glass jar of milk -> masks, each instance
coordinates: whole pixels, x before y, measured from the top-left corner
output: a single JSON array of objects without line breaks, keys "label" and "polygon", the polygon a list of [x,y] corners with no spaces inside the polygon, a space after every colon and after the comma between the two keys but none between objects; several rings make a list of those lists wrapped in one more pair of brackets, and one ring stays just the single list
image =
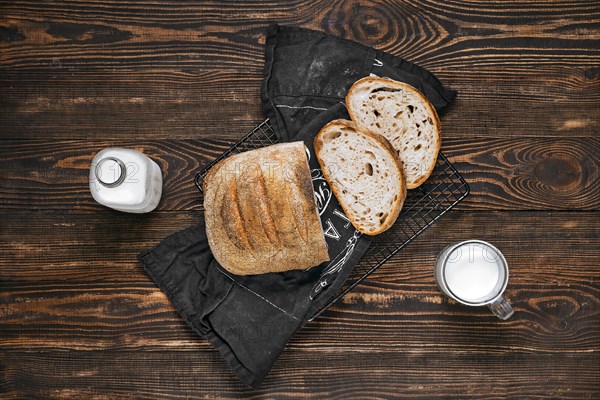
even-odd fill
[{"label": "glass jar of milk", "polygon": [[119,148],[108,148],[97,153],[92,162],[89,175],[89,185],[93,198],[99,203],[116,210],[132,213],[146,213],[156,209],[162,194],[162,174],[158,164],[142,153],[134,150]]},{"label": "glass jar of milk", "polygon": [[495,315],[504,320],[509,318],[514,314],[511,306],[502,296],[508,282],[508,264],[501,252],[491,244],[480,240],[468,240],[446,247],[437,258],[434,273],[438,287],[449,297],[463,304],[471,306],[480,306],[487,305]]}]

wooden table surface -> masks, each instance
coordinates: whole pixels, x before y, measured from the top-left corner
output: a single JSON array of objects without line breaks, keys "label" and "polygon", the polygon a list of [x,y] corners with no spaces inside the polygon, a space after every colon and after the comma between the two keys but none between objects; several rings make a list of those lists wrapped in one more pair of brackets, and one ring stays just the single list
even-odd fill
[{"label": "wooden table surface", "polygon": [[[333,1],[217,2],[67,0],[49,2],[3,1],[0,5],[0,398],[219,398],[224,397],[405,398],[600,398],[600,252],[599,248],[600,206],[600,4],[596,1]],[[383,49],[426,67],[460,95],[442,118],[444,140],[442,150],[470,183],[471,195],[332,309],[294,335],[259,391],[248,390],[231,372],[219,354],[188,327],[135,259],[139,252],[202,218],[201,198],[192,184],[193,174],[261,120],[260,95],[266,26],[273,22],[319,29]],[[431,270],[436,256],[445,245],[468,237],[493,241],[504,253],[512,270],[506,295],[516,310],[513,318],[503,323],[484,308],[468,308],[449,301],[436,288]],[[159,162],[164,174],[164,196],[157,210],[145,216],[117,213],[94,202],[88,190],[88,170],[93,154],[109,145],[140,149]]]}]

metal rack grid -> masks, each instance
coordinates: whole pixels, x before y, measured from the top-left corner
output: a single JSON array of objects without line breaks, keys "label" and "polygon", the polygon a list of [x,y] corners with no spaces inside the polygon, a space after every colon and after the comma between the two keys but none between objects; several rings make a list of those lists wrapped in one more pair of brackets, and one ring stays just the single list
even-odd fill
[{"label": "metal rack grid", "polygon": [[[416,189],[409,191],[398,220],[390,229],[374,238],[369,248],[355,267],[346,281],[334,297],[310,318],[311,321],[350,291],[446,213],[467,196],[469,192],[469,186],[460,174],[441,152],[431,175],[426,182]],[[277,143],[278,139],[268,120],[265,120],[233,145],[226,151],[196,174],[194,181],[198,188],[202,193],[202,181],[212,166],[230,155],[258,148]]]}]

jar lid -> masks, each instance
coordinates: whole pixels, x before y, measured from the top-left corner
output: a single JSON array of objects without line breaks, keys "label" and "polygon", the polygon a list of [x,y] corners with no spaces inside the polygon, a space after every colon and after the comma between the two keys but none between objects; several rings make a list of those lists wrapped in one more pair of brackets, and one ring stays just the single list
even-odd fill
[{"label": "jar lid", "polygon": [[100,183],[107,187],[113,187],[117,186],[123,182],[125,178],[126,174],[126,167],[122,161],[114,157],[108,157],[101,160],[97,165],[95,169],[95,173],[96,177]]}]

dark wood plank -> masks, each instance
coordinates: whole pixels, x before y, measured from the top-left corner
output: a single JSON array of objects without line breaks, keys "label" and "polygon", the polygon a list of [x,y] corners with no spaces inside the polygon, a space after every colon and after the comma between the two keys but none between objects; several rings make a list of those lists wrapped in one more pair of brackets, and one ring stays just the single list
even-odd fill
[{"label": "dark wood plank", "polygon": [[142,3],[134,7],[116,1],[53,4],[21,2],[3,4],[0,42],[1,100],[0,131],[3,138],[157,137],[211,137],[216,130],[232,134],[249,128],[260,117],[259,92],[263,66],[264,29],[273,21],[312,28],[354,39],[400,55],[436,72],[443,81],[460,92],[456,105],[446,114],[445,131],[449,137],[493,135],[502,137],[592,135],[599,129],[600,74],[597,42],[600,37],[600,8],[592,2],[556,2],[545,4],[535,1],[512,2],[509,8],[498,2],[449,6],[442,1],[353,4],[349,2],[235,3],[227,7],[198,4],[185,5]]},{"label": "dark wood plank", "polygon": [[[34,141],[25,140],[4,141],[0,153],[0,204],[9,209],[29,208],[35,210],[87,210],[97,212],[104,209],[89,195],[88,178],[89,165],[95,153],[105,147],[125,147],[141,150],[158,161],[163,171],[164,181],[163,198],[159,206],[162,211],[196,210],[201,208],[202,198],[192,181],[195,173],[227,149],[236,138],[216,138],[203,140],[164,140],[58,141],[54,140]],[[472,193],[459,207],[463,209],[546,210],[552,209],[573,210],[600,210],[600,187],[597,183],[600,178],[600,141],[594,137],[578,138],[551,139],[537,138],[499,139],[478,138],[445,140],[442,148],[471,186]]]},{"label": "dark wood plank", "polygon": [[[113,1],[77,2],[51,4],[17,1],[3,5],[3,46],[2,63],[15,69],[52,68],[59,66],[75,70],[117,68],[179,68],[215,65],[216,60],[221,67],[261,67],[264,27],[273,22],[310,27],[379,47],[390,52],[398,52],[429,67],[447,67],[462,66],[466,62],[477,62],[497,67],[503,64],[517,65],[543,64],[562,63],[595,67],[598,54],[595,41],[599,34],[600,7],[591,1],[565,1],[546,4],[531,0],[511,3],[510,8],[501,2],[450,5],[440,0],[421,1],[417,4],[406,1],[374,4],[326,1],[266,2],[236,2],[229,5],[198,3],[180,7],[175,3],[140,2],[135,9],[130,4]],[[487,45],[474,45],[475,40],[480,40]],[[51,53],[42,45],[52,45]],[[522,56],[524,48],[531,50]]]},{"label": "dark wood plank", "polygon": [[[3,93],[0,103],[7,112],[0,114],[0,136],[6,138],[84,138],[88,137],[155,138],[211,138],[216,134],[238,135],[252,128],[263,116],[260,103],[261,68],[220,71],[215,67],[209,70],[203,69],[184,71],[165,70],[124,72],[12,71],[3,72],[0,77],[0,87]],[[599,129],[600,75],[596,69],[578,66],[506,67],[500,70],[485,66],[469,67],[457,70],[435,71],[448,86],[460,91],[455,104],[444,113],[442,120],[444,137],[470,137],[492,135],[496,137],[549,136],[591,136]]]},{"label": "dark wood plank", "polygon": [[[185,73],[167,72],[145,73],[141,72],[119,73],[52,73],[5,73],[0,79],[0,89],[5,95],[1,105],[5,111],[0,116],[0,138],[140,138],[213,138],[215,134],[237,136],[253,128],[257,121],[264,119],[260,106],[260,79],[262,72],[241,71],[225,74],[215,70],[205,72],[199,71]],[[250,76],[254,78],[249,86],[248,80]]]},{"label": "dark wood plank", "polygon": [[[600,235],[597,212],[465,212],[455,211],[444,217],[332,309],[297,334],[299,340],[293,346],[361,352],[366,351],[386,353],[400,347],[422,352],[445,350],[462,354],[531,353],[590,353],[600,345],[600,286],[600,254],[588,244],[597,242]],[[0,237],[0,274],[1,346],[5,349],[26,350],[33,346],[38,350],[65,349],[83,350],[112,349],[157,350],[167,348],[193,351],[210,347],[188,329],[165,296],[138,265],[135,256],[143,249],[156,243],[167,235],[196,222],[197,213],[154,213],[155,219],[143,221],[135,216],[109,219],[103,214],[36,212],[3,213],[4,228]],[[507,294],[516,309],[515,319],[501,324],[485,309],[471,309],[449,302],[435,286],[432,270],[435,257],[446,244],[473,237],[490,240],[504,252],[512,270]]]},{"label": "dark wood plank", "polygon": [[[264,27],[273,22],[310,27],[380,47],[391,52],[403,51],[404,56],[433,65],[451,67],[464,63],[464,58],[496,66],[503,63],[529,63],[546,51],[556,55],[560,63],[594,66],[597,55],[594,41],[599,33],[600,6],[590,1],[545,3],[532,1],[512,2],[509,8],[501,2],[463,5],[456,3],[451,6],[440,0],[370,4],[336,3],[332,1],[305,1],[272,3],[236,2],[225,8],[222,4],[189,4],[182,8],[174,4],[139,3],[134,18],[131,5],[114,1],[41,4],[19,1],[3,4],[4,44],[3,63],[16,69],[57,67],[56,58],[64,68],[102,70],[106,68],[157,67],[214,66],[211,62],[218,61],[222,67],[262,66],[261,61]],[[486,40],[489,46],[473,46],[474,39]],[[526,57],[519,56],[523,45],[532,50]],[[551,65],[558,60],[539,57],[542,63]],[[40,45],[53,44],[51,54]],[[144,46],[155,51],[143,54]],[[454,56],[454,62],[448,63],[448,56]]]},{"label": "dark wood plank", "polygon": [[598,210],[600,205],[600,141],[597,137],[589,138],[547,139],[522,138],[516,139],[468,139],[446,140],[442,146],[442,151],[447,154],[471,187],[471,194],[459,207],[466,209],[481,208],[514,210],[523,209],[553,209],[557,210],[574,209]]},{"label": "dark wood plank", "polygon": [[11,351],[0,362],[5,372],[4,398],[58,398],[165,399],[249,398],[258,399],[287,398],[375,399],[388,398],[428,399],[434,398],[479,399],[520,398],[527,399],[552,398],[568,399],[595,398],[600,388],[593,368],[598,366],[598,360],[593,353],[565,355],[558,363],[553,356],[545,354],[495,354],[476,356],[435,351],[424,354],[406,349],[398,342],[398,348],[384,355],[368,351],[358,354],[347,351],[331,351],[327,349],[289,348],[285,350],[260,390],[251,391],[233,377],[222,359],[213,351],[168,351],[143,353],[136,351],[59,351],[55,352]]},{"label": "dark wood plank", "polygon": [[[566,354],[594,353],[600,345],[598,322],[600,315],[598,301],[599,290],[588,282],[558,279],[556,285],[522,283],[512,278],[507,295],[516,310],[513,320],[502,323],[485,308],[472,309],[448,302],[435,287],[435,283],[373,285],[373,280],[359,287],[340,303],[296,334],[298,341],[293,346],[354,352],[358,354],[366,351],[384,354],[400,347],[410,351],[433,352],[443,349],[450,353],[479,355],[512,353],[551,354],[558,356]],[[36,349],[40,351],[71,350],[134,349],[142,351],[160,351],[170,349],[192,351],[209,349],[210,345],[193,333],[176,313],[164,295],[151,285],[138,285],[95,283],[81,284],[50,281],[38,285],[10,283],[3,298],[2,351]],[[274,327],[243,327],[234,325],[230,329],[236,329],[243,335],[260,335],[261,340],[267,340]],[[597,281],[598,271],[589,274]]]}]

